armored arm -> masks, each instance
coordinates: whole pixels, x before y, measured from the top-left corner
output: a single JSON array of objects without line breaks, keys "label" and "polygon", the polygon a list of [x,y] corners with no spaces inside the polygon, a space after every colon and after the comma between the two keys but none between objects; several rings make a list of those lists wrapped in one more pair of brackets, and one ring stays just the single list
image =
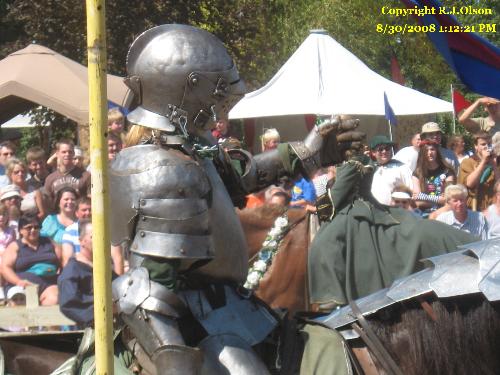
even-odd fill
[{"label": "armored arm", "polygon": [[306,177],[310,176],[319,168],[325,165],[337,164],[343,160],[345,151],[359,146],[365,134],[353,131],[358,125],[360,120],[343,119],[337,116],[328,119],[313,128],[304,141],[279,144],[278,149],[262,153],[250,158],[242,175],[241,180],[245,190],[249,192],[260,190],[276,182],[283,176],[295,176],[300,172]]}]

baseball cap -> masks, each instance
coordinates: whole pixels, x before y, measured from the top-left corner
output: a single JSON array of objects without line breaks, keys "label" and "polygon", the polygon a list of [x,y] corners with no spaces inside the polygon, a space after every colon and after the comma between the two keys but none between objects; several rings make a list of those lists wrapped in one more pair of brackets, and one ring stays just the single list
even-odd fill
[{"label": "baseball cap", "polygon": [[392,193],[391,196],[394,199],[407,199],[407,200],[411,199],[411,197],[409,193],[400,191],[396,191]]},{"label": "baseball cap", "polygon": [[425,133],[440,132],[442,133],[442,131],[437,123],[433,122],[427,122],[429,123],[425,123],[422,127],[422,129],[421,133]]},{"label": "baseball cap", "polygon": [[392,145],[394,144],[387,136],[383,135],[377,135],[373,137],[370,143],[370,149],[374,150],[377,146],[382,145]]},{"label": "baseball cap", "polygon": [[7,299],[13,299],[13,297],[20,295],[25,296],[25,291],[24,287],[18,286],[14,286],[10,288],[7,293]]},{"label": "baseball cap", "polygon": [[83,150],[79,147],[75,146],[74,151],[74,157],[83,157]]},{"label": "baseball cap", "polygon": [[2,201],[9,198],[17,196],[17,197],[21,197],[20,190],[16,185],[10,184],[11,185],[7,185],[0,190],[0,201]]}]

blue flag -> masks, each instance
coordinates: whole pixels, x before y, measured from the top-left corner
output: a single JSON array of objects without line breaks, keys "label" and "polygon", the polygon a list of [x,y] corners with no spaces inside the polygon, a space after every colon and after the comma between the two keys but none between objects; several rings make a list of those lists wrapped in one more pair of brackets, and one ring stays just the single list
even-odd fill
[{"label": "blue flag", "polygon": [[402,0],[407,8],[420,11],[424,16],[414,15],[420,24],[428,29],[427,35],[436,48],[463,83],[472,91],[485,96],[500,98],[500,48],[479,36],[474,32],[495,32],[496,24],[489,24],[461,25],[452,14],[462,7],[444,7],[436,0]]},{"label": "blue flag", "polygon": [[109,100],[108,100],[107,104],[108,110],[114,108],[118,108],[123,115],[126,116],[130,112],[128,108],[123,107]]},{"label": "blue flag", "polygon": [[389,121],[391,125],[397,125],[397,120],[393,110],[392,107],[391,107],[386,94],[384,90],[384,102],[385,118]]}]

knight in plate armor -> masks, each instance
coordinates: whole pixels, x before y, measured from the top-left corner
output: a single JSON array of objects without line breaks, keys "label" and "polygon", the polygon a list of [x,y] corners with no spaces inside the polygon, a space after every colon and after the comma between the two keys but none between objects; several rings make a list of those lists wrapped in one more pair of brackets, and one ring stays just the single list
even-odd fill
[{"label": "knight in plate armor", "polygon": [[[262,341],[276,326],[276,319],[265,306],[246,294],[240,286],[246,279],[248,267],[246,240],[233,206],[243,206],[245,195],[270,185],[285,175],[294,175],[299,169],[306,174],[321,165],[320,156],[332,162],[336,156],[337,132],[356,127],[356,121],[343,121],[336,117],[316,126],[303,142],[281,144],[279,148],[253,157],[243,150],[225,151],[215,143],[209,131],[217,119],[226,118],[230,108],[243,96],[245,89],[236,67],[221,41],[207,31],[185,25],[174,24],[155,27],[141,34],[132,44],[127,57],[127,82],[138,101],[138,106],[126,116],[133,125],[130,135],[136,145],[122,150],[110,167],[112,244],[128,241],[130,271],[113,282],[113,298],[122,319],[136,342],[135,353],[144,368],[158,374],[234,373],[243,374],[264,374],[268,372],[251,347]],[[187,333],[187,328],[197,326],[202,334],[194,335]]]}]

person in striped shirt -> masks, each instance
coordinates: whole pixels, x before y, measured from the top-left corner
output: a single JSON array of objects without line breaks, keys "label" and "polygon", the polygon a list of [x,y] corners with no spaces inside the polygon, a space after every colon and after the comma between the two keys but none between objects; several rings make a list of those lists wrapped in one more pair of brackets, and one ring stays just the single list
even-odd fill
[{"label": "person in striped shirt", "polygon": [[488,239],[488,225],[484,215],[480,212],[471,210],[467,208],[467,199],[468,193],[467,189],[464,185],[458,184],[456,185],[448,185],[445,190],[445,198],[450,210],[439,215],[436,220],[440,221],[447,224],[476,236],[483,240]]}]

